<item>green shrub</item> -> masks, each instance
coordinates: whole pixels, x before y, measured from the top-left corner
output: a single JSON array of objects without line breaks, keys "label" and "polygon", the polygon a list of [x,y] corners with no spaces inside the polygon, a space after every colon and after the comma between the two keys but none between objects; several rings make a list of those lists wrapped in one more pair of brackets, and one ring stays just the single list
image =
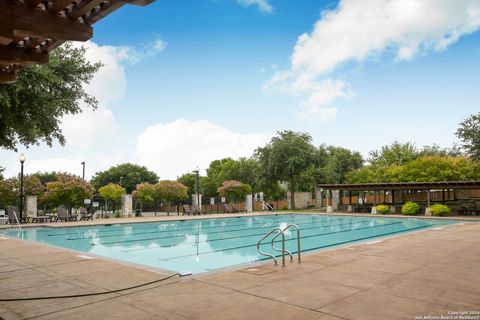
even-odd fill
[{"label": "green shrub", "polygon": [[435,204],[431,206],[430,207],[430,211],[433,217],[434,216],[442,216],[447,215],[451,213],[451,209],[447,206],[442,204]]},{"label": "green shrub", "polygon": [[385,214],[389,213],[390,210],[389,206],[385,205],[377,205],[376,208],[376,212],[380,214]]},{"label": "green shrub", "polygon": [[420,207],[417,203],[408,201],[410,202],[406,202],[402,207],[402,214],[405,215],[414,215],[419,213],[420,211]]}]

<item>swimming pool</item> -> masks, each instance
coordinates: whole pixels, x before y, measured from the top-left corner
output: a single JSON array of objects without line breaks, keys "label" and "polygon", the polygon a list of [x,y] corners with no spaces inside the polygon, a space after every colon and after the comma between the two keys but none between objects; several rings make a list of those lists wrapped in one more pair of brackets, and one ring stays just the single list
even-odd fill
[{"label": "swimming pool", "polygon": [[[301,248],[303,252],[336,246],[352,242],[366,240],[455,223],[451,220],[345,216],[287,214],[273,215],[249,216],[226,218],[213,218],[197,220],[184,220],[147,223],[116,224],[76,227],[56,228],[48,227],[24,228],[22,232],[15,230],[0,231],[5,235],[71,249],[84,253],[89,253],[119,260],[180,272],[190,271],[194,273],[199,273],[236,265],[262,260],[270,258],[258,254],[256,246],[259,239],[274,227],[284,227],[292,223],[297,224],[301,231]],[[286,232],[286,249],[296,253],[296,232],[292,229]],[[273,253],[268,241],[261,249]]]}]

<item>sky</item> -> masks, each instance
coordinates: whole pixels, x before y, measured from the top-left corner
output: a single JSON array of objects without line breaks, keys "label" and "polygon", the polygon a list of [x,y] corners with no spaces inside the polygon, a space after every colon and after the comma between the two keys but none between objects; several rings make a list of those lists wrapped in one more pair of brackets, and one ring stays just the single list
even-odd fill
[{"label": "sky", "polygon": [[102,62],[104,66],[85,89],[100,101],[97,111],[86,110],[81,114],[62,118],[62,128],[67,140],[66,145],[19,147],[18,152],[0,150],[0,166],[5,167],[5,177],[16,175],[19,170],[18,156],[22,153],[26,155],[25,172],[48,171],[64,171],[81,175],[84,160],[87,178],[116,164],[131,162],[146,166],[164,179],[174,179],[199,167],[202,173],[214,159],[249,157],[257,147],[265,145],[277,131],[290,130],[310,133],[315,146],[323,144],[346,147],[367,157],[369,152],[396,141],[415,143],[418,147],[435,144],[449,148],[458,140],[454,133],[463,119],[479,112],[480,88],[480,1],[475,0],[183,0],[158,0],[146,7],[125,6],[94,25],[94,36],[89,42],[77,44],[87,47],[87,59]]}]

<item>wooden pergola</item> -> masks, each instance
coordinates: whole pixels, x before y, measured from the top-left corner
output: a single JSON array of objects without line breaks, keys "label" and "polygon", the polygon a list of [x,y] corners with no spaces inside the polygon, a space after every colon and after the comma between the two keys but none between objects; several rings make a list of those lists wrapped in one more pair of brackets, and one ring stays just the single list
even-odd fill
[{"label": "wooden pergola", "polygon": [[[430,192],[433,190],[441,190],[443,203],[447,200],[445,194],[453,190],[453,201],[457,201],[457,190],[472,189],[480,189],[480,181],[444,181],[440,182],[416,182],[394,183],[371,183],[349,184],[320,184],[316,186],[326,191],[332,191],[336,190],[349,193],[350,199],[349,204],[352,204],[352,192],[357,192],[362,193],[369,192],[373,192],[374,196],[374,205],[377,205],[377,192],[389,192],[391,196],[391,204],[399,203],[403,203],[396,198],[397,193],[408,191],[425,191],[427,195],[427,206],[430,206]],[[342,197],[340,197],[340,205],[341,201]]]},{"label": "wooden pergola", "polygon": [[92,25],[126,4],[145,6],[156,0],[21,0],[0,0],[0,83],[6,84],[15,82],[17,78],[17,72],[24,66],[30,64],[42,64],[48,62],[50,52],[66,41],[86,41],[93,37],[93,30]]}]

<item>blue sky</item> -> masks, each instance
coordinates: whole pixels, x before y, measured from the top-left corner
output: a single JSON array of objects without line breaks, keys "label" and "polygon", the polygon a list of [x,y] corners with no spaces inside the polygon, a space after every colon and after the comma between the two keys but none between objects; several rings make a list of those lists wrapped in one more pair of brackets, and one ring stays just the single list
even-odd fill
[{"label": "blue sky", "polygon": [[94,37],[87,45],[91,61],[101,59],[106,66],[87,89],[99,97],[101,105],[98,111],[78,117],[67,117],[63,124],[68,142],[66,146],[20,148],[19,152],[0,151],[1,165],[7,168],[6,176],[18,172],[18,155],[21,151],[27,156],[26,172],[60,170],[81,174],[81,161],[87,162],[87,177],[118,163],[133,162],[145,165],[166,179],[193,170],[198,164],[203,171],[212,160],[227,156],[250,156],[255,148],[265,144],[277,130],[309,131],[316,145],[324,143],[350,148],[365,154],[393,141],[414,142],[418,146],[436,144],[449,148],[456,140],[454,132],[462,120],[479,110],[480,93],[478,72],[480,65],[480,4],[476,1],[393,0],[338,1],[260,0],[159,0],[146,7],[126,6],[94,25]]}]

